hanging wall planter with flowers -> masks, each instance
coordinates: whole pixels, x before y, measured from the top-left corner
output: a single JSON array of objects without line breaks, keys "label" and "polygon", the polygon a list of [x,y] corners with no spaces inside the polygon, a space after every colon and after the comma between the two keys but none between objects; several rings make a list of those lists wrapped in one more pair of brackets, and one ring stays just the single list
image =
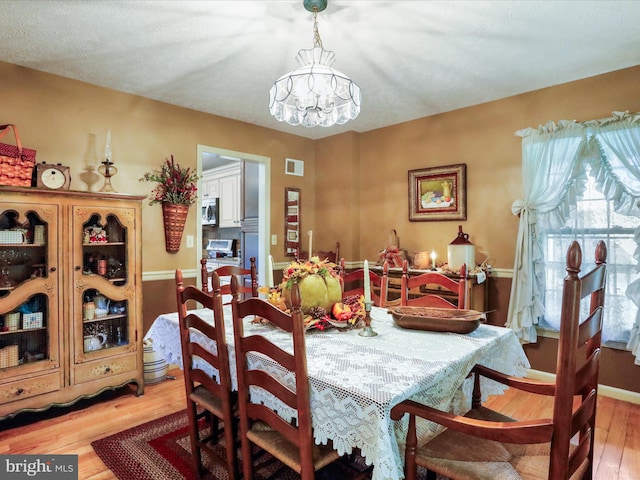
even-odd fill
[{"label": "hanging wall planter with flowers", "polygon": [[139,180],[157,182],[158,184],[152,191],[149,204],[153,205],[157,203],[162,203],[166,251],[172,253],[178,253],[189,208],[197,200],[197,186],[198,174],[190,168],[185,168],[174,162],[173,154],[163,164],[160,169],[145,173]]}]

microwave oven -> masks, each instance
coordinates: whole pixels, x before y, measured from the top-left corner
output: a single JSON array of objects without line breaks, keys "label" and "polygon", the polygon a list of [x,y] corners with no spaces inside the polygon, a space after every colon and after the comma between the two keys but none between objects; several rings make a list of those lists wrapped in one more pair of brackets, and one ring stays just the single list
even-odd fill
[{"label": "microwave oven", "polygon": [[219,198],[209,198],[207,199],[203,199],[202,206],[202,225],[218,226],[218,217],[219,213],[218,210]]}]

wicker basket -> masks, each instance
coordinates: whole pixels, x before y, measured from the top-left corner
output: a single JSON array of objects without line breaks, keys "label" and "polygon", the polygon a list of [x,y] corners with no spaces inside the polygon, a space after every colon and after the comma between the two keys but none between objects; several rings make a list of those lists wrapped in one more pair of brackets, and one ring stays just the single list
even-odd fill
[{"label": "wicker basket", "polygon": [[183,232],[190,205],[180,204],[162,203],[164,226],[166,251],[171,253],[178,252],[180,247]]},{"label": "wicker basket", "polygon": [[32,179],[32,174],[34,166],[34,162],[26,160],[5,156],[0,156],[0,185],[21,186],[31,187]]},{"label": "wicker basket", "polygon": [[36,151],[32,149],[23,148],[21,144],[17,130],[14,125],[2,125],[0,128],[0,137],[4,136],[11,129],[13,130],[17,146],[3,143],[0,143],[0,185],[21,186],[29,187],[32,183],[32,174],[35,163]]},{"label": "wicker basket", "polygon": [[11,367],[15,366],[19,364],[18,355],[18,345],[10,345],[0,349],[0,369],[5,368]]}]

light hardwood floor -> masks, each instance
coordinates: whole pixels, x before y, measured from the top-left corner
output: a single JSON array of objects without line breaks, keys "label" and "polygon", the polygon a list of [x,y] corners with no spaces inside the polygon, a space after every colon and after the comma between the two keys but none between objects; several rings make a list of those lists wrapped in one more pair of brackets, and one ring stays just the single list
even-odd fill
[{"label": "light hardwood floor", "polygon": [[[92,441],[180,410],[185,407],[183,378],[180,370],[172,370],[170,374],[175,375],[177,379],[146,387],[144,396],[136,397],[126,388],[113,392],[107,392],[97,399],[82,401],[80,405],[65,409],[54,409],[38,414],[20,414],[17,418],[0,423],[0,454],[79,454],[79,480],[116,480],[113,475],[95,454],[91,446]],[[640,480],[640,406],[601,396],[598,401],[594,478],[598,480]],[[534,395],[509,390],[505,395],[491,398],[491,405],[516,418],[538,418],[551,415],[551,402]]]}]

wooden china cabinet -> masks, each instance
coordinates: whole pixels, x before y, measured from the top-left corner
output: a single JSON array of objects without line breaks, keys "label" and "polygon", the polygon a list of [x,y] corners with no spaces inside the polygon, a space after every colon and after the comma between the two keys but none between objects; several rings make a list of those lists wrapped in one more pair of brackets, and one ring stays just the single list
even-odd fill
[{"label": "wooden china cabinet", "polygon": [[145,197],[114,193],[106,194],[88,192],[39,190],[17,187],[0,187],[0,420],[12,417],[22,411],[41,411],[53,406],[65,406],[108,390],[135,383],[137,396],[143,393],[141,269],[141,202]]}]

